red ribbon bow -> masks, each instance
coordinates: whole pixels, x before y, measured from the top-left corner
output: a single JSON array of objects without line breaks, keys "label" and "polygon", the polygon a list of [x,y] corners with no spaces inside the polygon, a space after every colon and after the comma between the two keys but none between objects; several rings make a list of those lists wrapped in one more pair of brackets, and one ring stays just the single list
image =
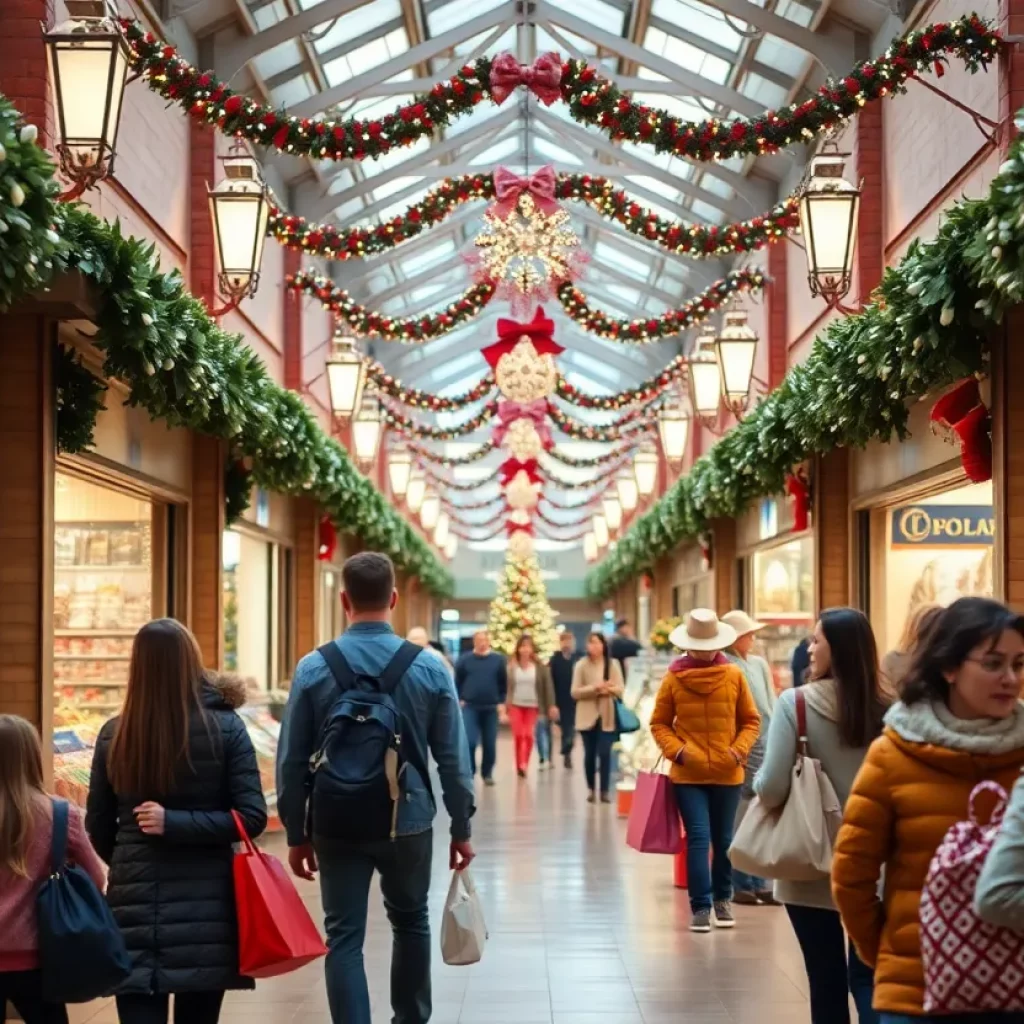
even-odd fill
[{"label": "red ribbon bow", "polygon": [[546,318],[542,308],[538,307],[532,322],[524,323],[500,317],[497,323],[498,340],[480,351],[492,368],[496,368],[501,357],[511,352],[524,337],[531,341],[538,355],[557,355],[565,350],[553,340],[554,324],[552,320]]},{"label": "red ribbon bow", "polygon": [[500,106],[519,86],[524,86],[534,93],[543,104],[550,106],[561,97],[560,87],[562,72],[561,59],[557,53],[552,52],[539,56],[532,65],[521,65],[512,53],[506,52],[493,61],[489,76],[491,96],[494,102]]},{"label": "red ribbon bow", "polygon": [[509,458],[499,468],[501,486],[505,487],[514,479],[519,472],[523,472],[531,484],[536,484],[541,482],[538,463],[536,459],[531,459],[523,461],[513,458]]},{"label": "red ribbon bow", "polygon": [[495,170],[493,178],[497,202],[493,209],[502,220],[507,219],[516,209],[520,197],[525,191],[531,195],[537,207],[546,215],[552,215],[559,207],[555,199],[556,176],[552,166],[546,165],[529,177],[521,177],[501,166]]},{"label": "red ribbon bow", "polygon": [[508,520],[506,523],[506,530],[509,537],[518,532],[522,532],[532,537],[535,533],[534,525],[532,521],[525,524],[518,523]]},{"label": "red ribbon bow", "polygon": [[542,397],[529,402],[523,403],[506,400],[499,401],[497,415],[498,422],[493,431],[493,442],[498,445],[503,444],[508,430],[513,422],[522,419],[533,421],[544,448],[551,448],[552,440],[550,430],[546,422],[547,414],[547,401]]}]

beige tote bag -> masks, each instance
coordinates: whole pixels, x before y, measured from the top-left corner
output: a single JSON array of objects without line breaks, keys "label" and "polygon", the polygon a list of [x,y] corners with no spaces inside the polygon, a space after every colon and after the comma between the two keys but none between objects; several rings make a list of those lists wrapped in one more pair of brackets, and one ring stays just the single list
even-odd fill
[{"label": "beige tote bag", "polygon": [[444,963],[450,965],[470,965],[478,962],[482,959],[485,942],[488,936],[481,903],[468,869],[454,872],[444,907],[441,930],[441,949]]},{"label": "beige tote bag", "polygon": [[808,755],[805,696],[797,689],[795,694],[798,730],[797,754],[792,771],[791,789],[786,802],[781,808],[769,809],[755,796],[735,834],[729,854],[733,867],[749,874],[782,881],[814,881],[830,875],[833,855],[833,844],[842,821],[842,810],[834,788],[817,760]]}]

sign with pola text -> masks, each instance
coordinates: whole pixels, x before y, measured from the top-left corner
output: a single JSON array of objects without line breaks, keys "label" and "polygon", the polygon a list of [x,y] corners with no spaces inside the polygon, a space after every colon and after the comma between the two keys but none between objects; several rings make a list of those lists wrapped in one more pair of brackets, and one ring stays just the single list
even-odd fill
[{"label": "sign with pola text", "polygon": [[992,505],[922,505],[899,507],[892,512],[892,532],[891,545],[893,549],[966,547],[983,548],[993,546],[995,525]]}]

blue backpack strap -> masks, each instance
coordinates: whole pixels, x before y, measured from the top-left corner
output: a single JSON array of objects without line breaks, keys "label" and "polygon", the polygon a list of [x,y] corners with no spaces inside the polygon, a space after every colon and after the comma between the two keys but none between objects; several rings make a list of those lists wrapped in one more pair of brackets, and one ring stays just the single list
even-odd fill
[{"label": "blue backpack strap", "polygon": [[318,652],[324,659],[340,691],[344,693],[354,688],[355,684],[355,675],[336,642],[332,640],[318,648]]},{"label": "blue backpack strap", "polygon": [[404,640],[379,677],[378,688],[382,694],[390,695],[394,691],[409,668],[417,657],[425,649],[418,645]]},{"label": "blue backpack strap", "polygon": [[54,875],[60,874],[65,867],[68,842],[69,824],[69,809],[67,801],[53,797],[52,801],[53,811],[51,847],[51,870]]}]

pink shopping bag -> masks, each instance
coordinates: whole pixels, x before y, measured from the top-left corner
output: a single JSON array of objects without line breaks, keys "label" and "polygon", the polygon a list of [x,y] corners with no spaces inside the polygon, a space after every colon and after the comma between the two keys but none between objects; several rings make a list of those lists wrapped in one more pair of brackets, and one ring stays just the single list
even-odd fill
[{"label": "pink shopping bag", "polygon": [[638,773],[627,829],[627,845],[641,853],[675,854],[681,849],[681,831],[679,814],[671,781],[668,776],[655,771]]}]

